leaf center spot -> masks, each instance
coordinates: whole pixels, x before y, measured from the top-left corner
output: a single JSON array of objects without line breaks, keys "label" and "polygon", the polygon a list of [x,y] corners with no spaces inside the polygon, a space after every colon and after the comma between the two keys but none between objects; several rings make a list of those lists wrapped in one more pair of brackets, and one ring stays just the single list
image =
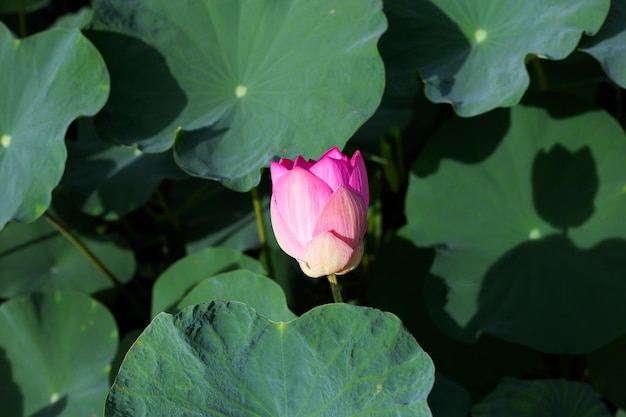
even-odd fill
[{"label": "leaf center spot", "polygon": [[247,87],[246,87],[242,85],[238,85],[235,89],[235,93],[236,97],[240,98],[246,95],[247,91]]},{"label": "leaf center spot", "polygon": [[57,392],[53,392],[50,398],[50,404],[52,404],[56,403],[59,399],[59,394]]},{"label": "leaf center spot", "polygon": [[541,233],[539,229],[537,228],[533,228],[530,232],[528,238],[531,240],[536,240],[540,238],[541,238]]},{"label": "leaf center spot", "polygon": [[11,142],[11,138],[12,139],[10,135],[4,134],[0,139],[0,145],[5,148],[8,148]]},{"label": "leaf center spot", "polygon": [[474,38],[477,43],[481,43],[485,41],[487,39],[488,35],[487,31],[486,31],[483,29],[477,29],[474,34]]}]

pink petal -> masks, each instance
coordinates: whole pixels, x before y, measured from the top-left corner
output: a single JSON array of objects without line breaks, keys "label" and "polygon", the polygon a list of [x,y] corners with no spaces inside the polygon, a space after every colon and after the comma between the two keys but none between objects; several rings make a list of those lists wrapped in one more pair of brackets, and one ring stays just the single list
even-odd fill
[{"label": "pink petal", "polygon": [[294,162],[294,167],[297,166],[305,169],[308,170],[311,168],[312,164],[311,162],[307,161],[301,156],[299,155]]},{"label": "pink petal", "polygon": [[270,174],[273,186],[279,178],[285,174],[290,171],[293,165],[293,161],[282,159],[278,162],[271,162],[270,167]]},{"label": "pink petal", "polygon": [[367,209],[364,205],[360,195],[354,191],[344,186],[340,186],[330,197],[318,217],[313,232],[314,236],[328,231],[332,231],[346,242],[350,247],[355,247],[357,242],[361,240],[365,234],[367,226]]},{"label": "pink petal", "polygon": [[350,187],[360,194],[366,208],[369,206],[369,187],[367,173],[364,161],[360,151],[356,150],[350,162],[353,168],[349,183]]},{"label": "pink petal", "polygon": [[275,204],[275,212],[283,219],[283,224],[291,230],[296,240],[304,246],[313,236],[313,230],[318,217],[332,193],[331,189],[321,180],[305,169],[296,166],[288,173],[283,175],[274,183],[272,198]]},{"label": "pink petal", "polygon": [[302,259],[298,259],[301,268],[305,274],[311,277],[318,277],[345,271],[353,257],[354,249],[341,239],[336,236],[331,232],[326,232],[317,236],[306,245]]},{"label": "pink petal", "polygon": [[339,160],[331,158],[323,158],[311,167],[310,171],[330,186],[330,188],[334,191],[341,185],[348,185],[350,180],[350,176],[352,169],[348,161]]},{"label": "pink petal", "polygon": [[319,161],[320,161],[327,158],[331,158],[337,160],[343,160],[347,161],[347,157],[340,151],[338,147],[335,146],[324,153],[319,159]]},{"label": "pink petal", "polygon": [[304,245],[299,242],[289,227],[289,226],[281,216],[276,207],[275,199],[272,197],[270,204],[270,214],[272,227],[278,244],[282,250],[290,256],[297,259],[303,257]]}]

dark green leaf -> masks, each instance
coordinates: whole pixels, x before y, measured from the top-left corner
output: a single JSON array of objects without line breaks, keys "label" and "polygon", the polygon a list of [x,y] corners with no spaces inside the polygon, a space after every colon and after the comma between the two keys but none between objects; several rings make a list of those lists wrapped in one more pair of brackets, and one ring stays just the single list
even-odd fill
[{"label": "dark green leaf", "polygon": [[564,380],[544,380],[528,381],[506,378],[496,387],[493,392],[483,399],[481,403],[472,407],[472,417],[535,417],[539,416],[562,417],[610,417],[611,415],[606,407],[600,400],[590,386],[584,383]]}]

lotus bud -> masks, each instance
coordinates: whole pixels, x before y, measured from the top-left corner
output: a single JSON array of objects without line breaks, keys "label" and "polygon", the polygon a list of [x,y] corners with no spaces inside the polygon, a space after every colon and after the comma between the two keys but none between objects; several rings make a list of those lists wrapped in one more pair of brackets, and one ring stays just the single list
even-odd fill
[{"label": "lotus bud", "polygon": [[305,159],[299,156],[293,161],[286,159],[271,163],[272,196],[270,206],[271,222],[278,244],[284,252],[297,260],[304,273],[311,277],[319,277],[332,274],[340,275],[349,272],[360,263],[363,253],[363,239],[367,226],[367,211],[369,204],[369,188],[367,174],[363,158],[360,152],[356,151],[350,159],[335,147],[325,153],[318,161]]}]

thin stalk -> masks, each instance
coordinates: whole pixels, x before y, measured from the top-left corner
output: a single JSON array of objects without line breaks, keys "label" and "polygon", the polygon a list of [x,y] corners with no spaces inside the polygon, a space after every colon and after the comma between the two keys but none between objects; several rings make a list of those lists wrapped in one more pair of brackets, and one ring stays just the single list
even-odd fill
[{"label": "thin stalk", "polygon": [[539,89],[541,91],[548,91],[548,84],[547,77],[544,70],[542,65],[538,57],[535,57],[532,61],[535,74],[537,78]]},{"label": "thin stalk", "polygon": [[130,302],[140,316],[144,319],[148,319],[149,317],[140,304],[119,280],[115,276],[75,234],[64,224],[54,216],[48,212],[45,212],[43,216],[47,221],[76,247],[92,264],[98,271],[114,284],[114,285]]},{"label": "thin stalk", "polygon": [[267,240],[266,230],[260,199],[259,193],[257,187],[253,187],[251,191],[252,199],[256,218],[257,226],[258,233],[262,252],[265,257],[269,276],[275,280],[273,265],[271,259],[270,251]]},{"label": "thin stalk", "polygon": [[24,39],[27,35],[26,21],[25,14],[25,0],[18,0],[18,15],[19,25],[20,37]]},{"label": "thin stalk", "polygon": [[331,290],[333,297],[335,303],[343,303],[343,299],[342,297],[340,288],[338,284],[337,279],[335,274],[328,274],[327,278],[330,284]]}]

